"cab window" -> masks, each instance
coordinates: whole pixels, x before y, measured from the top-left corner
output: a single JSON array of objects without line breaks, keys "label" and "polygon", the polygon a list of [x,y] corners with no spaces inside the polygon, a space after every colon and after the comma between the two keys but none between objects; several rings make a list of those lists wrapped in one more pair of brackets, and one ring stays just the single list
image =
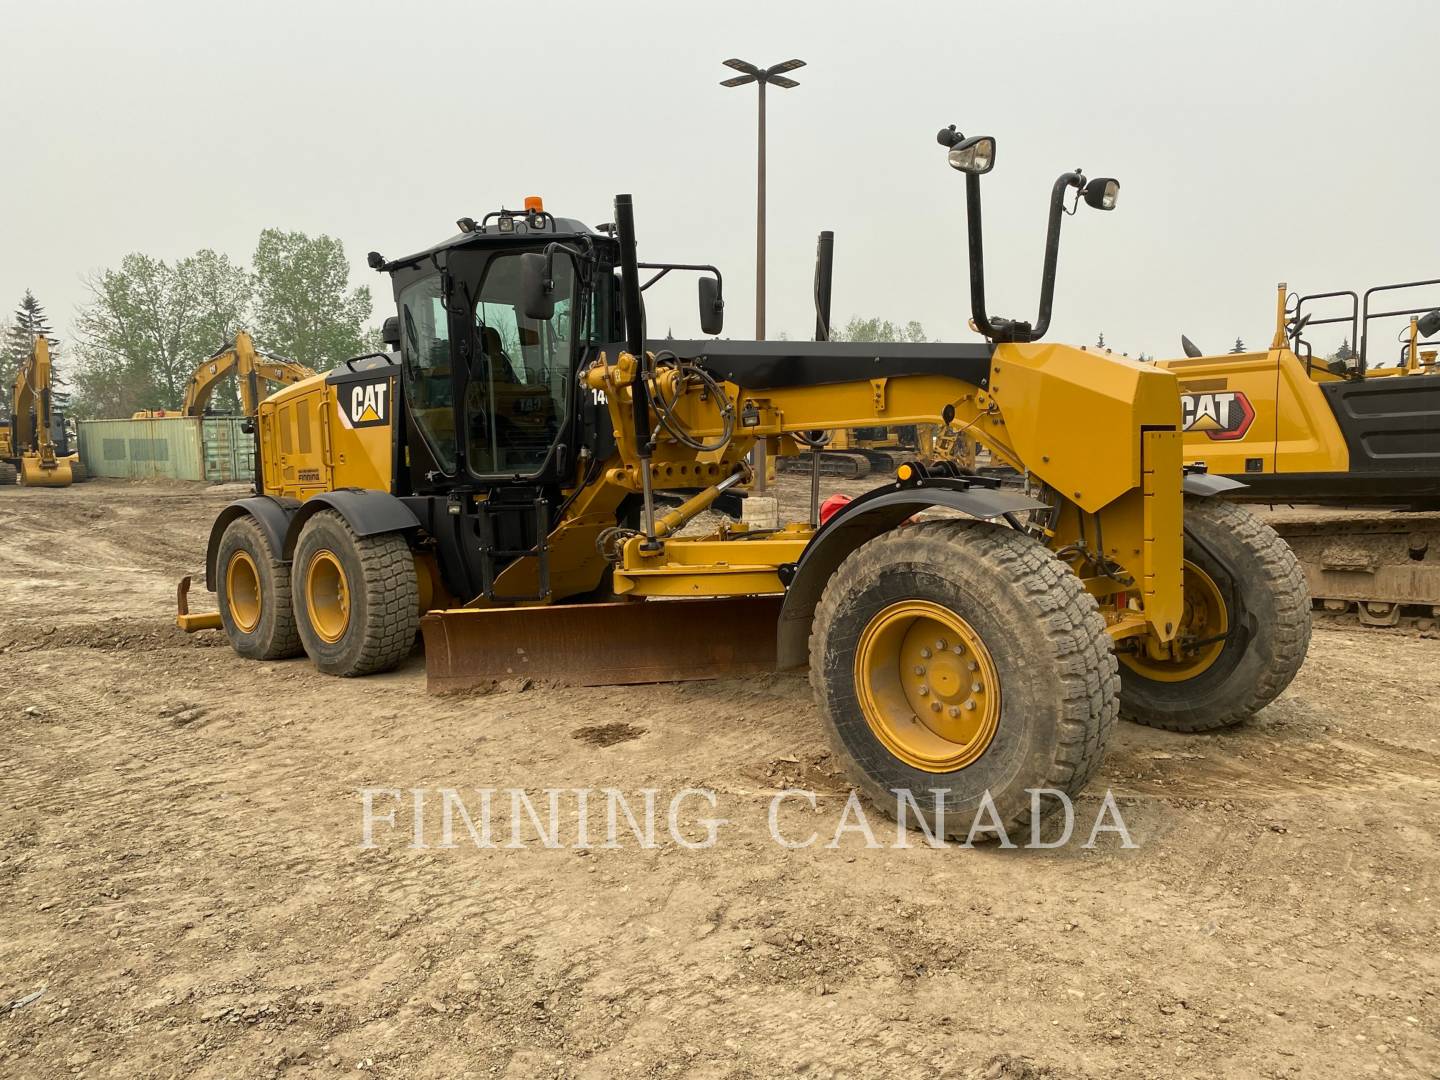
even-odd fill
[{"label": "cab window", "polygon": [[529,319],[520,308],[520,254],[497,255],[487,266],[474,302],[475,348],[467,386],[465,409],[468,466],[479,476],[530,476],[541,470],[565,422],[571,394],[571,364],[575,282],[573,265],[567,258],[556,258],[554,265],[556,308],[550,320]]},{"label": "cab window", "polygon": [[399,299],[401,326],[401,354],[405,369],[404,387],[410,414],[438,463],[446,472],[454,473],[456,465],[457,442],[454,420],[450,340],[440,275],[436,274],[416,282],[401,292]]}]

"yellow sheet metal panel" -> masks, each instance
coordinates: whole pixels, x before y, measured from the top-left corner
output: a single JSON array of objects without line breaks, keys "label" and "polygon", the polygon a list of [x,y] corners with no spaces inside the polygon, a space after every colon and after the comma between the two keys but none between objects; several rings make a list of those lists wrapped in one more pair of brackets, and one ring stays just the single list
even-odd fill
[{"label": "yellow sheet metal panel", "polygon": [[1147,618],[1162,641],[1172,640],[1178,631],[1184,606],[1183,579],[1183,495],[1179,482],[1182,471],[1182,434],[1177,431],[1147,431],[1144,436],[1143,455],[1144,544],[1142,562],[1143,601]]},{"label": "yellow sheet metal panel", "polygon": [[[1059,344],[1023,344],[997,347],[992,366],[989,395],[999,408],[1005,438],[1027,467],[1089,512],[1098,510],[1141,484],[1141,432],[1145,429],[1180,429],[1180,407],[1175,376],[1152,366]],[[1178,464],[1173,481],[1178,496],[1180,480]]]},{"label": "yellow sheet metal panel", "polygon": [[1233,475],[1255,472],[1343,472],[1348,470],[1348,447],[1319,385],[1335,377],[1318,367],[1312,377],[1290,348],[1262,352],[1160,361],[1159,366],[1173,372],[1180,381],[1185,461],[1205,463],[1211,472]]}]

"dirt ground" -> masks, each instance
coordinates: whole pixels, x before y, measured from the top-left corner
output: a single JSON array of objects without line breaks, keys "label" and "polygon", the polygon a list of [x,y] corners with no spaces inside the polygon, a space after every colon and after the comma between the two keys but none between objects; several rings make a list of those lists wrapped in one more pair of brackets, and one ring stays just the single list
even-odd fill
[{"label": "dirt ground", "polygon": [[[200,567],[209,521],[231,493],[97,480],[66,490],[0,490],[0,1076],[15,1077],[611,1077],[938,1076],[971,1078],[1440,1076],[1437,825],[1440,821],[1440,642],[1408,633],[1319,627],[1307,665],[1291,689],[1253,721],[1220,735],[1182,737],[1123,724],[1077,812],[1076,840],[1053,851],[896,847],[894,825],[872,813],[877,849],[854,830],[828,848],[845,804],[803,676],[616,689],[505,688],[475,697],[426,697],[420,655],[390,675],[351,681],[318,676],[304,659],[263,665],[239,659],[214,632],[186,638],[170,626],[175,579]],[[546,849],[530,827],[508,848],[509,811],[495,813],[499,848],[477,848],[457,823],[458,847],[441,848],[440,788],[456,788],[477,820],[480,788],[530,790],[610,787],[638,808],[644,788],[659,790],[661,826],[653,849],[623,829],[616,849]],[[664,807],[687,788],[713,789],[718,806],[686,802],[682,838],[703,836],[698,817],[728,818],[713,847],[692,851],[665,832]],[[787,836],[820,841],[793,851],[771,841],[766,816],[774,793],[790,786],[817,791],[816,810],[790,799],[777,818]],[[1109,833],[1081,847],[1109,788],[1137,847]],[[397,789],[375,799],[374,847],[361,847],[364,788]],[[414,788],[423,793],[422,848],[412,847]]]}]

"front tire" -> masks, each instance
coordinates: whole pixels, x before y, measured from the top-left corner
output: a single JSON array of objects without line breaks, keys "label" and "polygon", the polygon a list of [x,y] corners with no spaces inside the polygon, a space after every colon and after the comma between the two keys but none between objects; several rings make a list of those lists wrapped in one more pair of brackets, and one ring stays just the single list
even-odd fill
[{"label": "front tire", "polygon": [[419,595],[414,556],[403,534],[396,533],[359,537],[337,511],[319,511],[305,523],[296,547],[293,565],[295,577],[294,615],[305,650],[319,671],[347,678],[393,669],[413,648],[419,620]]},{"label": "front tire", "polygon": [[217,555],[217,600],[225,633],[236,652],[250,659],[273,660],[296,656],[302,651],[294,620],[291,599],[290,567],[276,559],[262,530],[252,517],[242,516],[231,522],[222,536]]},{"label": "front tire", "polygon": [[[811,682],[837,758],[854,784],[881,807],[894,807],[897,790],[909,791],[930,827],[965,836],[988,792],[1007,834],[1032,823],[1032,789],[1049,787],[1073,799],[1096,770],[1118,710],[1116,663],[1103,619],[1078,579],[1039,543],[1014,530],[979,522],[948,520],[903,527],[863,544],[835,571],[817,609],[810,642]],[[934,815],[936,789],[943,793],[944,823]],[[1041,803],[1042,816],[1059,807],[1060,801],[1049,795]]]},{"label": "front tire", "polygon": [[1305,660],[1311,634],[1311,605],[1303,569],[1284,540],[1244,506],[1212,498],[1187,497],[1185,505],[1185,614],[1180,634],[1208,643],[1186,651],[1179,660],[1154,661],[1137,649],[1121,653],[1121,715],[1140,724],[1181,732],[1210,731],[1241,723],[1275,699],[1291,682]]}]

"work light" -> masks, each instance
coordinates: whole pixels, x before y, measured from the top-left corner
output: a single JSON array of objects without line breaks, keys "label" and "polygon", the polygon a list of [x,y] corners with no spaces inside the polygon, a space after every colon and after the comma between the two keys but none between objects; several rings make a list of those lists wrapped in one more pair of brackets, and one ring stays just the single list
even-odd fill
[{"label": "work light", "polygon": [[1117,180],[1110,178],[1097,177],[1088,182],[1084,191],[1084,198],[1088,205],[1094,208],[1106,211],[1113,210],[1118,198],[1119,184]]},{"label": "work light", "polygon": [[991,170],[995,161],[995,141],[992,137],[982,136],[973,136],[963,140],[949,150],[948,159],[952,168],[968,174],[981,175]]}]

